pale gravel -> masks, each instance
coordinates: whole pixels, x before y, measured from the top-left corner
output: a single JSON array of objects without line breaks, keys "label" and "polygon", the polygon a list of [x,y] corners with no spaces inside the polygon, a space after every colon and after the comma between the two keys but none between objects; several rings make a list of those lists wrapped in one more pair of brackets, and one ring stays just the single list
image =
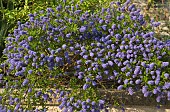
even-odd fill
[{"label": "pale gravel", "polygon": [[[159,109],[155,107],[149,106],[125,106],[125,112],[170,112],[170,107],[169,109],[167,108],[161,108]],[[61,112],[58,107],[52,106],[50,106],[48,111],[46,112]],[[109,109],[109,112],[122,112],[122,110],[120,109],[113,108]]]}]

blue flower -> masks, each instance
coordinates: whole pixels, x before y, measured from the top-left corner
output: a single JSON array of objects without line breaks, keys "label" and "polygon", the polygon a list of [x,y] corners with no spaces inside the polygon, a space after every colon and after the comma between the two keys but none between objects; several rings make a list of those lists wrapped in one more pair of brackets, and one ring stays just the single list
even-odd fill
[{"label": "blue flower", "polygon": [[151,80],[149,81],[148,82],[149,85],[154,85],[155,83],[155,82]]},{"label": "blue flower", "polygon": [[122,90],[123,89],[123,85],[119,85],[117,88],[117,90]]},{"label": "blue flower", "polygon": [[161,96],[157,96],[156,101],[159,102],[161,101]]},{"label": "blue flower", "polygon": [[45,101],[49,98],[49,95],[47,94],[43,94],[43,96],[42,96]]},{"label": "blue flower", "polygon": [[155,85],[158,85],[160,81],[161,80],[157,79],[155,81]]},{"label": "blue flower", "polygon": [[3,74],[0,74],[0,79],[4,78],[3,77]]},{"label": "blue flower", "polygon": [[32,88],[29,88],[28,91],[28,93],[32,92]]},{"label": "blue flower", "polygon": [[1,95],[0,97],[0,101],[1,101],[3,97]]},{"label": "blue flower", "polygon": [[136,75],[138,75],[140,71],[140,66],[136,66],[134,73]]},{"label": "blue flower", "polygon": [[102,66],[104,69],[107,68],[107,64],[102,64]]},{"label": "blue flower", "polygon": [[149,90],[148,92],[147,90],[144,94],[144,97],[148,97],[150,94]]},{"label": "blue flower", "polygon": [[81,10],[76,10],[74,13],[78,15],[79,14],[83,11]]},{"label": "blue flower", "polygon": [[164,74],[164,75],[167,80],[169,78],[169,74],[167,73]]},{"label": "blue flower", "polygon": [[92,81],[92,85],[95,86],[97,85],[96,81]]},{"label": "blue flower", "polygon": [[130,95],[133,95],[134,91],[131,86],[130,88],[129,86],[128,91]]},{"label": "blue flower", "polygon": [[113,62],[112,61],[108,61],[108,64],[111,66],[113,66]]},{"label": "blue flower", "polygon": [[104,104],[106,102],[103,100],[99,100],[99,104]]},{"label": "blue flower", "polygon": [[83,90],[85,90],[89,88],[90,87],[89,84],[84,84],[83,86]]},{"label": "blue flower", "polygon": [[20,107],[20,103],[19,103],[15,106],[15,110],[18,110]]},{"label": "blue flower", "polygon": [[84,26],[83,26],[79,29],[80,33],[81,31],[82,33],[86,31],[86,27]]},{"label": "blue flower", "polygon": [[142,81],[139,79],[138,78],[135,82],[136,84],[140,84]]},{"label": "blue flower", "polygon": [[102,25],[102,28],[105,32],[107,29],[107,25]]},{"label": "blue flower", "polygon": [[156,74],[159,75],[160,75],[161,71],[160,70],[156,70]]},{"label": "blue flower", "polygon": [[153,74],[156,72],[152,71],[150,73],[151,75],[155,75]]},{"label": "blue flower", "polygon": [[158,22],[154,22],[151,24],[155,27],[157,27],[162,23]]},{"label": "blue flower", "polygon": [[128,84],[129,80],[127,79],[125,79],[124,82],[124,84]]},{"label": "blue flower", "polygon": [[167,67],[169,64],[169,62],[162,62],[162,66],[161,64],[162,67]]},{"label": "blue flower", "polygon": [[26,86],[29,82],[29,80],[28,79],[24,79],[23,83],[21,84],[24,86]]},{"label": "blue flower", "polygon": [[153,63],[149,64],[150,71],[151,70],[153,70],[155,65],[155,63]]}]

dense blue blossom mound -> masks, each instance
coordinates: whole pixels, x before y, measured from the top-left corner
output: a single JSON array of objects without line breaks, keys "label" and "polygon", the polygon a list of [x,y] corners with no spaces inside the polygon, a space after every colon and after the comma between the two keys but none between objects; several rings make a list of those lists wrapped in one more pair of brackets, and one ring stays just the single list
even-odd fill
[{"label": "dense blue blossom mound", "polygon": [[85,12],[80,7],[68,6],[66,4],[57,6],[56,9],[49,8],[45,11],[40,11],[39,13],[29,14],[30,20],[23,24],[18,21],[18,28],[14,30],[14,33],[9,35],[6,41],[6,47],[3,53],[7,57],[6,62],[0,65],[4,70],[4,74],[0,74],[1,84],[3,84],[5,89],[0,95],[1,112],[8,110],[8,112],[30,112],[34,110],[36,112],[43,111],[47,111],[45,103],[54,101],[59,103],[59,108],[66,112],[80,111],[81,112],[99,112],[103,109],[106,109],[108,102],[105,101],[105,97],[99,94],[99,88],[103,88],[103,81],[113,82],[112,89],[127,90],[131,96],[136,91],[141,91],[145,97],[155,96],[158,103],[163,99],[170,100],[170,46],[168,42],[166,43],[161,41],[154,37],[153,27],[157,27],[160,23],[153,20],[148,24],[144,17],[136,7],[127,0],[124,4],[112,2],[109,7],[104,8],[100,11],[95,13]]}]

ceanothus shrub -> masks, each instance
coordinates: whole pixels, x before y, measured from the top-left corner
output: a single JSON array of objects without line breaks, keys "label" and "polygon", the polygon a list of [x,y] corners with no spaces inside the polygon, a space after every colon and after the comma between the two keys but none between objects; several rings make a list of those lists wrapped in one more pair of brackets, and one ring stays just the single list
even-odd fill
[{"label": "ceanothus shrub", "polygon": [[108,102],[105,101],[105,97],[100,95],[99,87],[104,89],[103,81],[111,81],[116,83],[112,89],[127,90],[131,96],[136,91],[141,91],[145,97],[156,96],[156,101],[160,102],[162,98],[170,99],[170,75],[169,77],[170,69],[170,51],[169,44],[159,40],[154,37],[153,27],[157,27],[160,23],[153,20],[149,23],[146,22],[142,14],[140,14],[140,9],[137,9],[134,4],[130,4],[130,0],[127,0],[124,4],[112,2],[108,8],[102,8],[100,12],[88,13],[90,12],[81,10],[81,7],[62,5],[57,6],[56,9],[49,8],[45,11],[40,11],[39,13],[29,14],[30,20],[23,24],[18,21],[18,28],[14,30],[14,33],[9,35],[6,41],[6,47],[3,52],[7,59],[1,66],[4,70],[5,74],[0,74],[1,82],[4,86],[4,90],[1,94],[0,100],[1,104],[1,110],[10,112],[17,111],[35,111],[35,112],[48,110],[45,104],[52,102],[59,103],[59,107],[64,112],[71,112],[75,111],[86,112],[99,112],[104,109],[107,111]]}]

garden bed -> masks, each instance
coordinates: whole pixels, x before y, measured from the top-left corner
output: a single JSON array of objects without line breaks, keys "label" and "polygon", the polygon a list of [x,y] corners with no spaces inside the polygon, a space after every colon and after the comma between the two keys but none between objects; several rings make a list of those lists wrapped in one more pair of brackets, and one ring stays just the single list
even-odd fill
[{"label": "garden bed", "polygon": [[[125,112],[170,112],[170,109],[168,108],[161,107],[161,108],[154,107],[150,106],[143,106],[129,105],[130,106],[125,106],[123,110],[125,110]],[[49,110],[46,112],[61,112],[58,107],[54,106],[49,106]],[[111,108],[110,107],[109,112],[122,112],[122,109],[120,108],[113,108],[115,107]]]},{"label": "garden bed", "polygon": [[[147,98],[143,96],[143,94],[139,92],[135,92],[133,95],[129,95],[128,92],[121,90],[123,91],[121,91],[110,89],[105,90],[99,89],[101,93],[101,95],[105,95],[105,96],[110,104],[114,104],[114,105],[117,103],[121,104],[117,106],[110,105],[109,106],[109,112],[119,112],[123,110],[125,110],[125,112],[170,112],[170,106],[169,108],[170,102],[170,101],[165,100],[165,101],[158,104],[153,97],[151,98],[147,97]],[[46,106],[49,110],[46,112],[61,112],[61,111],[58,106],[59,106],[59,103],[56,102],[56,98],[54,98],[53,97],[52,102],[47,103]],[[4,91],[2,90],[4,89],[0,89],[0,92]],[[40,105],[37,107],[41,107]],[[39,90],[38,88],[37,90]]]},{"label": "garden bed", "polygon": [[7,59],[1,65],[1,69],[5,70],[0,76],[3,87],[6,90],[1,89],[0,97],[0,101],[2,105],[0,111],[4,109],[4,111],[21,111],[52,112],[57,110],[46,109],[46,107],[64,109],[63,112],[106,112],[107,108],[112,112],[128,109],[126,111],[140,111],[145,110],[150,112],[153,110],[147,110],[148,107],[155,109],[160,108],[165,110],[169,108],[170,102],[170,73],[170,62],[169,58],[170,54],[170,44],[155,37],[156,29],[161,23],[149,18],[145,20],[145,18],[138,8],[128,0],[124,3],[117,2],[113,2],[107,7],[101,7],[95,12],[85,11],[81,9],[82,1],[74,6],[66,6],[66,0],[56,7],[49,8],[45,11],[40,11],[37,13],[29,14],[29,19],[26,23],[18,22],[18,28],[14,29],[14,33],[9,35],[6,40],[6,47],[3,52]]}]

